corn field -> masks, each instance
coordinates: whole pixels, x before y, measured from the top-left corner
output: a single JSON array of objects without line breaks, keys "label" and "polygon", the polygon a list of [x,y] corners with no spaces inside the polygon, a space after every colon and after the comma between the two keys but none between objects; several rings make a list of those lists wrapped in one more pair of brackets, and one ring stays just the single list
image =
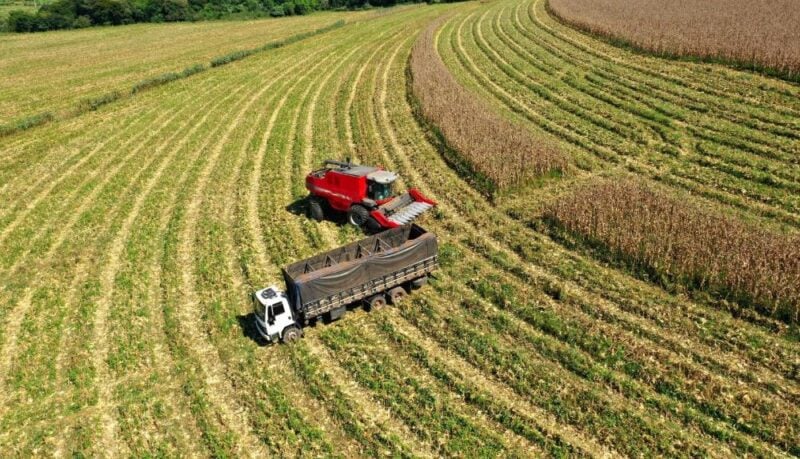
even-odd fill
[{"label": "corn field", "polygon": [[558,18],[577,27],[659,55],[694,57],[729,62],[741,67],[767,71],[793,79],[800,78],[800,11],[794,0],[771,0],[752,2],[742,0],[678,1],[644,0],[548,0],[550,9]]},{"label": "corn field", "polygon": [[[152,24],[7,37],[1,34],[0,51],[0,73],[11,79],[31,70],[30,95],[20,85],[0,95],[3,120],[27,119],[23,127],[0,138],[0,457],[583,457],[782,457],[800,455],[800,348],[795,325],[761,314],[734,314],[713,302],[674,292],[555,237],[540,221],[546,205],[600,176],[637,175],[648,184],[658,179],[667,194],[687,195],[765,227],[800,228],[799,136],[800,90],[787,82],[729,68],[643,56],[573,29],[550,16],[542,0],[500,0],[387,8],[231,24],[245,38],[214,47],[226,23]],[[397,172],[397,192],[413,187],[439,204],[416,221],[440,240],[440,267],[433,279],[399,305],[371,311],[356,305],[340,320],[305,328],[305,337],[293,345],[264,345],[253,339],[252,291],[282,282],[281,267],[364,237],[360,231],[332,220],[317,222],[290,210],[308,195],[304,178],[326,158],[356,161]],[[448,71],[464,96],[451,96],[464,107],[445,112],[509,130],[529,134],[527,156],[505,158],[490,151],[482,164],[497,172],[536,163],[540,138],[550,140],[568,161],[570,170],[488,197],[474,186],[472,172],[456,168],[430,132],[435,120],[424,117],[410,62],[413,50],[423,42],[435,69]],[[91,110],[63,117],[76,102],[94,100]],[[178,58],[186,29],[194,32],[194,47]],[[226,65],[209,67],[209,58],[236,52]],[[497,150],[505,148],[494,132],[491,140],[470,141]],[[240,55],[237,51],[276,42],[286,45]],[[131,85],[153,78],[159,82],[132,94]],[[144,51],[154,64],[143,73],[138,58]],[[509,177],[537,177],[535,169],[509,173]],[[205,62],[204,71],[181,75],[196,62]],[[115,90],[125,97],[106,101],[102,96]],[[104,57],[84,62],[81,52]],[[42,109],[54,116],[32,118]]]},{"label": "corn field", "polygon": [[743,223],[738,218],[721,215],[637,180],[614,180],[606,179],[583,185],[573,193],[559,200],[546,211],[546,216],[566,230],[579,234],[589,241],[601,244],[616,256],[635,266],[642,266],[658,274],[693,288],[715,292],[734,301],[743,301],[764,312],[792,321],[800,320],[800,236],[781,234]]},{"label": "corn field", "polygon": [[566,167],[566,158],[551,141],[535,137],[523,128],[501,118],[489,107],[463,88],[452,76],[442,62],[436,50],[436,33],[442,21],[435,21],[422,32],[413,47],[410,60],[413,94],[418,100],[423,116],[441,132],[446,144],[464,158],[477,174],[487,177],[495,187],[500,188],[522,184],[536,177],[552,171],[563,171]]}]

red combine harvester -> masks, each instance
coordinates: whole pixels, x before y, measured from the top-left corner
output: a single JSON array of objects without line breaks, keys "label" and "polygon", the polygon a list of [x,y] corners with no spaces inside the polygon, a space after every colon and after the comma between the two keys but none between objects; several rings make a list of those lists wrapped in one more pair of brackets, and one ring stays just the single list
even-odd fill
[{"label": "red combine harvester", "polygon": [[422,195],[417,189],[410,189],[400,196],[392,196],[392,184],[398,178],[395,173],[375,167],[352,164],[349,160],[345,162],[330,160],[325,160],[323,168],[312,172],[306,177],[306,188],[310,191],[311,195],[308,211],[311,218],[320,221],[325,217],[325,207],[347,213],[348,222],[359,227],[366,226],[374,230],[394,228],[411,222],[422,213],[433,207],[437,203]]}]

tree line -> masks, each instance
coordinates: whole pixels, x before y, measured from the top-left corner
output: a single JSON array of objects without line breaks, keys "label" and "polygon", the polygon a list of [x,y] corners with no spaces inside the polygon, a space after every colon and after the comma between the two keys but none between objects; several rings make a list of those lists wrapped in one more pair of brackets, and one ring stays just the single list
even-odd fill
[{"label": "tree line", "polygon": [[119,25],[146,22],[168,22],[218,19],[226,17],[250,17],[303,15],[317,10],[338,9],[356,9],[374,6],[384,7],[402,3],[417,2],[421,0],[58,0],[42,6],[35,12],[21,11],[11,11],[7,20],[7,30],[15,32],[33,32],[62,29],[80,28],[104,25]]}]

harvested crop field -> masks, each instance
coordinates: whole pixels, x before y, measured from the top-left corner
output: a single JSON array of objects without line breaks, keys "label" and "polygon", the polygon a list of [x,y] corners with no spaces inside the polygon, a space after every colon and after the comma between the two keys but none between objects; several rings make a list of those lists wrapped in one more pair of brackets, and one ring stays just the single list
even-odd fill
[{"label": "harvested crop field", "polygon": [[[691,193],[696,200],[720,212],[792,234],[799,226],[800,89],[795,85],[719,66],[662,60],[621,50],[570,28],[549,17],[542,0],[499,0],[391,9],[321,34],[137,94],[91,111],[0,138],[0,342],[0,456],[64,455],[265,456],[627,456],[787,456],[800,454],[800,345],[796,326],[764,315],[736,314],[715,299],[675,293],[551,238],[541,222],[544,208],[590,179],[632,175]],[[305,196],[304,175],[327,157],[346,157],[399,172],[402,188],[414,186],[440,204],[418,222],[439,237],[441,267],[434,280],[396,307],[350,313],[334,324],[312,327],[293,345],[261,346],[252,339],[251,291],[281,281],[281,266],[362,237],[354,228],[291,213],[286,207]],[[497,115],[556,145],[570,157],[569,171],[497,195],[492,202],[449,166],[417,118],[409,98],[409,57],[422,31],[444,15],[432,44],[457,82]]]},{"label": "harvested crop field", "polygon": [[321,12],[305,17],[240,21],[221,21],[173,24],[139,24],[123,27],[106,27],[28,35],[22,34],[0,34],[0,115],[0,125],[24,117],[47,111],[58,113],[69,109],[82,100],[101,96],[112,91],[126,91],[136,82],[168,72],[175,72],[196,64],[207,64],[211,59],[231,52],[260,46],[291,35],[310,31],[327,26],[339,20],[356,20],[374,13],[368,12],[340,13]]}]

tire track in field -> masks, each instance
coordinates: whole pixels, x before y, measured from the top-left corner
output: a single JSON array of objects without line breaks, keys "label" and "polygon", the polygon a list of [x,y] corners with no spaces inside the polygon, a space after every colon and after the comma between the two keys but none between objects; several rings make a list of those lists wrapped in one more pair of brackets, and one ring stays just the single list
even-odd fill
[{"label": "tire track in field", "polygon": [[[102,182],[93,188],[90,193],[77,208],[72,211],[72,217],[64,224],[60,228],[56,238],[42,258],[42,263],[48,262],[65,242],[71,233],[71,229],[78,223],[81,217],[88,209],[95,199],[112,179],[128,164],[130,159],[146,144],[142,143],[128,154],[126,158],[116,164],[111,173],[107,174]],[[22,298],[9,313],[3,336],[5,342],[1,349],[2,355],[0,361],[0,374],[7,375],[14,357],[17,353],[17,339],[23,319],[30,309],[34,291],[32,286],[28,284]],[[152,138],[178,116],[182,110],[172,114],[167,120],[162,122],[150,137]],[[150,163],[138,170],[137,174],[127,183],[131,186],[135,183],[139,175],[145,171]],[[0,378],[0,387],[4,386],[7,378]],[[0,417],[4,416],[4,411],[0,405]],[[81,277],[84,273],[78,271],[76,276]],[[10,391],[3,390],[6,396],[10,395]]]},{"label": "tire track in field", "polygon": [[[489,413],[467,401],[461,393],[452,390],[406,352],[391,353],[393,361],[401,366],[406,372],[436,391],[442,400],[450,402],[455,410],[471,422],[488,432],[494,432],[500,435],[510,456],[544,456],[541,446],[522,436],[492,417]],[[370,321],[357,329],[369,337],[380,343],[381,350],[390,350],[391,340],[379,331],[374,321]],[[497,393],[492,396],[497,397]]]},{"label": "tire track in field", "polygon": [[[776,110],[782,114],[797,119],[800,114],[800,110],[790,107],[778,107],[763,105],[763,101],[738,94],[733,97],[732,93],[715,88],[717,84],[703,86],[699,85],[695,86],[690,82],[679,76],[663,72],[664,68],[660,67],[654,70],[633,62],[634,59],[649,62],[660,61],[664,63],[665,67],[673,71],[680,70],[695,76],[695,72],[689,69],[687,65],[676,65],[676,62],[641,56],[615,49],[595,39],[560,24],[547,14],[548,18],[555,22],[562,29],[570,31],[571,37],[544,23],[539,15],[541,10],[546,10],[545,3],[539,0],[533,0],[528,9],[529,16],[535,24],[554,37],[571,45],[583,52],[614,63],[618,66],[633,70],[640,74],[648,75],[656,79],[667,81],[700,95],[726,100],[727,99],[736,104],[744,104],[763,110],[767,113],[772,113]],[[793,93],[787,93],[785,89],[791,86],[782,82],[766,78],[761,78],[765,83],[774,87],[766,90],[778,94],[784,101],[797,96]],[[737,83],[740,78],[748,75],[740,71],[727,68],[723,66],[717,66],[715,76],[723,76],[730,81]],[[622,59],[600,49],[607,49],[614,53],[627,54],[631,59]],[[780,89],[774,88],[776,84],[784,87]],[[795,121],[794,127],[800,127]],[[768,118],[764,122],[770,122]]]},{"label": "tire track in field", "polygon": [[[546,425],[542,432],[557,435],[557,438],[565,439],[579,450],[593,457],[622,457],[619,453],[605,446],[583,442],[583,434],[568,424],[561,423],[553,414],[523,399],[504,383],[493,379],[453,352],[443,347],[437,342],[428,337],[406,319],[399,314],[391,314],[388,319],[392,326],[427,352],[431,356],[456,373],[473,386],[480,388],[497,400],[507,409],[512,407],[517,411],[524,413],[524,421],[535,426]],[[541,451],[537,454],[546,455],[546,451]]]},{"label": "tire track in field", "polygon": [[[737,176],[734,171],[720,170],[704,167],[705,172],[714,173],[716,180],[723,180],[726,185],[711,187],[715,194],[722,194],[721,201],[726,202],[731,200],[727,196],[748,203],[747,208],[755,210],[763,215],[777,212],[790,220],[799,218],[791,209],[791,203],[778,201],[778,206],[765,203],[765,200],[776,201],[780,197],[774,189],[765,190],[759,189],[757,181]],[[653,177],[661,176],[664,163],[678,169],[674,174],[694,184],[693,188],[708,189],[711,178],[705,178],[685,171],[679,172],[681,165],[667,155],[661,155],[656,161],[645,158],[641,159],[633,152],[621,147],[613,147],[613,138],[606,141],[588,141],[594,146],[602,145],[614,151],[617,157],[613,163],[634,164]],[[562,95],[552,94],[543,98],[546,104],[553,104],[555,108],[572,117],[577,117],[595,129],[606,130],[613,137],[618,135],[619,125],[611,124],[608,118],[615,118],[609,115],[602,117],[590,114],[597,108],[586,109],[577,102],[572,102]],[[485,58],[510,80],[508,84],[522,88],[528,85],[520,81],[525,76],[505,60],[484,38],[481,24],[491,10],[486,9],[477,21],[473,21],[473,37],[478,48]],[[520,99],[514,97],[514,103],[534,111],[539,102],[531,101],[524,102]],[[467,57],[468,61],[474,65],[473,70],[479,72],[478,78],[489,78],[488,74],[474,63],[472,57]],[[530,79],[530,84],[538,86],[542,91],[551,92],[546,84]],[[631,139],[629,134],[625,139],[637,146],[637,139]],[[466,56],[467,52],[466,48],[462,47],[458,51]],[[746,186],[750,189],[744,195],[740,190]],[[542,112],[550,112],[549,107],[541,107]],[[553,123],[563,124],[567,121],[552,120]],[[461,25],[470,20],[468,16]],[[693,161],[690,156],[685,161]],[[613,111],[617,108],[609,105]],[[601,106],[606,102],[600,101]]]},{"label": "tire track in field", "polygon": [[[450,350],[476,360],[473,364],[482,372],[495,375],[502,382],[512,387],[519,396],[531,403],[542,403],[542,409],[558,410],[562,417],[561,422],[570,424],[585,436],[589,436],[602,445],[591,455],[602,454],[603,449],[612,448],[632,455],[632,446],[627,444],[631,438],[645,439],[647,451],[657,447],[659,454],[667,454],[676,442],[696,454],[709,454],[715,457],[729,457],[719,450],[727,446],[721,443],[708,450],[708,437],[673,421],[672,417],[655,411],[640,401],[634,402],[615,389],[610,390],[593,380],[577,376],[561,362],[539,354],[539,350],[526,341],[520,341],[513,318],[499,313],[489,304],[464,288],[450,289],[460,284],[456,281],[449,286],[434,292],[422,292],[420,296],[427,300],[426,304],[437,317],[421,321],[414,311],[403,311],[404,316],[418,327],[438,329],[435,340]],[[444,318],[453,314],[437,305],[447,302],[452,295],[469,300],[468,314],[450,320]],[[464,338],[465,333],[478,340],[490,333],[492,346],[488,349],[458,343]],[[526,368],[518,368],[514,371],[507,371],[506,367],[516,361],[523,361]],[[498,363],[480,354],[503,356],[504,362]],[[501,328],[497,324],[503,316],[507,320]],[[451,342],[451,334],[459,338]],[[543,391],[541,384],[550,389]],[[443,326],[436,328],[440,320]],[[567,437],[566,442],[574,442]],[[615,422],[607,424],[612,418]],[[634,425],[635,431],[629,431]]]},{"label": "tire track in field", "polygon": [[[407,153],[398,140],[391,123],[387,108],[388,77],[391,65],[387,65],[381,78],[382,82],[376,103],[378,107],[374,122],[380,122],[380,129],[376,124],[376,132],[381,132],[386,135],[394,155],[402,164],[404,169],[408,175],[406,179],[411,178],[420,191],[433,199],[438,198],[427,185],[427,181],[422,180],[412,165]],[[590,439],[580,436],[568,436],[562,431],[551,431],[547,428],[552,428],[553,424],[546,425],[540,422],[536,424],[543,430],[564,438],[575,447],[583,449],[593,455],[598,456],[604,455],[604,448]],[[439,207],[456,215],[446,202],[439,200]],[[387,152],[382,156],[390,163],[394,162]],[[396,52],[390,61],[396,58]],[[409,109],[408,116],[412,116]],[[577,432],[568,432],[572,435]]]},{"label": "tire track in field", "polygon": [[[295,395],[293,399],[293,406],[309,424],[318,423],[326,434],[332,436],[336,444],[346,448],[350,439],[340,431],[334,420],[328,417],[326,412],[318,405],[307,406],[300,402],[305,398],[298,395],[308,392],[306,387],[297,379],[279,372],[275,372],[276,379],[268,381],[270,385],[283,388],[290,388],[289,392]],[[276,92],[272,103],[280,94],[284,95],[277,105],[273,107],[272,116],[259,146],[265,147],[270,138],[277,117],[282,111],[291,94],[306,77],[313,75],[316,70],[335,54],[329,53],[323,58],[318,60],[311,66],[302,70],[302,75],[297,75],[292,84]],[[231,255],[229,259],[227,268],[231,274],[233,290],[240,293],[248,289],[245,285],[247,281],[235,265],[236,255]],[[256,357],[257,365],[253,368],[257,371],[267,368],[272,369],[277,365],[273,353],[261,353]],[[319,73],[306,87],[305,94],[301,99],[295,117],[295,124],[300,112],[300,107],[315,83],[325,73]],[[233,205],[228,205],[225,209],[223,218],[230,226],[234,225]],[[226,252],[234,254],[236,245],[232,237],[225,237]],[[297,66],[305,63],[325,51],[325,49],[318,50],[304,58]],[[237,167],[237,172],[233,174],[234,179],[240,175],[240,170],[244,157]],[[243,152],[255,136],[255,132],[245,144]],[[253,380],[255,375],[246,375],[245,380]],[[229,192],[225,194],[231,199],[234,194]],[[258,148],[255,152],[261,152],[263,148]],[[267,267],[263,265],[262,269],[266,271]],[[349,451],[356,451],[353,447]]]},{"label": "tire track in field", "polygon": [[[384,134],[388,135],[393,148],[399,148],[396,137],[390,128],[378,121],[379,115],[374,112],[380,111],[383,115],[381,121],[387,122],[385,110],[386,98],[386,89],[388,85],[388,74],[399,53],[407,43],[407,39],[398,45],[386,60],[382,73],[380,67],[376,66],[373,79],[375,90],[374,95],[371,99],[373,106],[379,107],[379,110],[372,110],[373,116],[370,116],[370,122],[374,133],[380,137]],[[485,428],[490,431],[500,430],[505,431],[503,437],[505,441],[516,446],[527,445],[522,448],[528,449],[533,446],[527,440],[510,431],[506,431],[505,427],[495,425],[493,420],[487,419],[484,414],[476,416],[468,416],[470,420],[477,421]],[[411,372],[427,383],[436,386],[432,381],[430,375],[423,371]],[[458,411],[463,414],[463,410],[472,411],[473,407],[464,405],[463,400],[459,400],[454,406],[458,406]],[[380,155],[391,167],[393,159],[384,152]],[[424,194],[425,187],[420,187]]]},{"label": "tire track in field", "polygon": [[[167,168],[190,139],[207,121],[212,112],[203,110],[207,104],[203,104],[195,113],[205,115],[190,128],[164,158],[158,168],[137,195],[133,205],[110,247],[105,270],[100,274],[101,288],[104,293],[99,300],[95,311],[94,336],[94,368],[96,369],[98,381],[112,381],[106,361],[109,353],[108,330],[108,320],[114,289],[115,276],[122,264],[121,257],[132,228],[145,201]],[[99,398],[97,404],[100,408],[103,430],[101,451],[110,452],[112,456],[118,455],[119,449],[114,439],[116,435],[116,421],[113,415],[113,397],[111,393],[111,384],[101,384],[99,386]],[[158,157],[163,150],[172,143],[172,138],[177,137],[179,129],[153,152],[154,157]],[[238,92],[241,88],[219,101],[219,106]],[[177,181],[182,183],[188,172],[187,168]],[[195,150],[199,154],[210,139],[209,137],[205,144]]]},{"label": "tire track in field", "polygon": [[[66,163],[79,156],[81,157],[53,180],[46,176],[42,177],[29,187],[29,190],[39,190],[35,197],[29,198],[23,195],[15,201],[15,205],[8,208],[7,216],[18,210],[24,203],[25,207],[20,211],[15,213],[14,219],[0,230],[0,243],[4,242],[6,238],[21,222],[29,214],[33,211],[44,198],[52,194],[55,189],[66,179],[78,171],[82,171],[82,166],[92,159],[113,141],[124,136],[131,127],[135,126],[138,121],[145,118],[153,112],[148,110],[138,117],[133,119],[129,125],[106,138],[86,154],[82,154],[82,150],[78,149],[66,160],[62,164]],[[73,194],[78,192],[89,182],[102,174],[106,165],[113,164],[114,155],[109,155],[106,161],[96,168],[74,189]],[[147,131],[142,131],[124,142],[120,147],[125,148],[141,138],[147,136]],[[166,112],[154,120],[154,123],[161,123],[166,114]],[[61,202],[66,204],[71,197]],[[4,214],[1,218],[6,218]]]},{"label": "tire track in field", "polygon": [[359,414],[359,418],[363,420],[369,426],[376,426],[381,432],[388,432],[403,440],[403,445],[409,448],[414,457],[431,458],[436,456],[428,446],[418,441],[408,441],[417,437],[406,424],[399,420],[391,410],[385,407],[360,386],[342,366],[336,360],[327,346],[314,335],[304,338],[309,344],[309,353],[325,366],[323,372],[329,376],[336,390],[342,393],[355,407]]},{"label": "tire track in field", "polygon": [[[514,339],[505,334],[510,349],[518,342],[531,343],[542,349],[546,360],[554,364],[557,371],[567,374],[573,373],[573,378],[589,387],[602,387],[614,394],[609,399],[619,406],[624,406],[622,400],[637,401],[642,405],[648,406],[647,412],[652,411],[656,416],[641,415],[643,419],[672,418],[684,427],[693,426],[697,432],[691,437],[698,438],[695,442],[698,447],[703,447],[709,441],[702,438],[721,432],[726,438],[724,443],[715,447],[716,452],[720,448],[728,448],[728,443],[733,441],[742,448],[751,451],[756,450],[758,455],[768,451],[772,454],[779,454],[773,444],[745,430],[736,433],[736,425],[727,425],[731,420],[716,419],[701,410],[696,409],[704,402],[697,403],[690,391],[676,395],[659,393],[652,382],[640,381],[629,376],[620,369],[608,367],[597,361],[592,354],[571,342],[557,336],[553,337],[518,316],[514,307],[502,307],[482,298],[480,301],[487,312],[503,320],[510,328],[514,329]],[[586,368],[598,374],[603,374],[602,378],[588,378],[574,366],[556,359],[556,355],[568,355],[582,364],[579,368]],[[475,290],[458,287],[462,295],[479,295]],[[473,261],[474,265],[480,265],[479,261]],[[732,417],[737,420],[739,412]],[[728,449],[727,455],[732,454]]]},{"label": "tire track in field", "polygon": [[[130,116],[135,110],[130,107],[124,107],[114,112],[114,120],[103,119],[99,113],[94,113],[87,127],[87,117],[71,119],[69,123],[62,121],[58,123],[58,129],[54,129],[54,125],[37,129],[35,134],[28,132],[15,144],[2,147],[18,149],[16,157],[10,161],[3,159],[5,167],[0,176],[0,182],[4,182],[7,187],[0,190],[13,190],[18,187],[14,196],[7,199],[18,204],[20,200],[25,204],[26,194],[52,179],[53,174],[59,174],[62,167],[81,155],[90,147],[86,145],[74,145],[87,129],[93,130],[100,123],[107,129],[100,137],[110,140],[121,135],[120,128],[113,124],[120,119],[126,119],[133,123],[144,117],[151,115],[154,111],[139,111],[136,118]],[[5,212],[0,215],[0,221],[5,219],[10,209],[0,209]],[[3,179],[7,171],[10,178],[7,182]],[[70,154],[64,154],[67,149],[71,149]],[[31,177],[37,177],[36,181],[31,181]],[[6,139],[0,139],[1,144]]]},{"label": "tire track in field", "polygon": [[504,220],[508,221],[508,219],[506,219]]},{"label": "tire track in field", "polygon": [[[531,445],[524,439],[500,426],[465,401],[460,394],[449,390],[407,356],[388,352],[389,344],[381,341],[370,324],[375,320],[365,315],[349,318],[347,323],[331,325],[340,331],[328,330],[319,337],[325,342],[329,357],[336,360],[343,370],[362,390],[374,393],[378,403],[385,404],[392,411],[396,411],[412,433],[424,446],[440,456],[464,454],[463,443],[468,442],[475,448],[488,447],[499,450],[511,457],[523,457],[531,452]],[[389,394],[397,387],[405,387],[405,391],[414,394],[407,399]],[[347,335],[347,340],[338,343],[332,335],[336,333]],[[481,451],[466,449],[477,456],[497,454]],[[353,365],[353,360],[360,360],[365,358],[370,360]],[[371,374],[365,374],[362,368],[371,368]]]},{"label": "tire track in field", "polygon": [[[655,139],[656,144],[662,144],[669,148],[674,147],[686,152],[682,162],[675,160],[663,147],[659,149],[665,151],[656,158],[646,159],[644,163],[649,164],[655,161],[666,162],[676,168],[686,169],[687,162],[701,167],[706,171],[728,182],[734,182],[727,188],[747,186],[750,195],[763,196],[756,201],[762,204],[764,199],[781,203],[781,194],[777,188],[764,188],[761,178],[748,175],[753,165],[743,166],[725,156],[721,159],[722,165],[718,167],[709,167],[707,163],[711,159],[701,155],[693,149],[684,150],[680,144],[673,144],[668,141],[669,137],[662,134]],[[520,63],[514,64],[504,58],[498,50],[498,46],[503,46],[527,64],[537,67],[528,57],[502,30],[499,19],[507,13],[505,7],[494,15],[497,26],[492,30],[502,45],[493,44],[483,37],[483,23],[490,10],[486,10],[474,26],[477,38],[492,56],[493,60],[512,70],[503,70],[516,86],[538,85],[546,92],[558,93],[558,89],[552,86],[557,83],[561,83],[561,79],[555,83],[546,79],[540,84],[534,76],[528,75],[519,67]],[[569,79],[564,79],[564,83],[570,86],[571,90],[589,101],[599,105],[618,114],[604,116],[603,122],[608,123],[610,119],[616,120],[621,115],[635,118],[638,122],[659,132],[663,131],[668,126],[649,120],[647,113],[637,113],[640,104],[648,105],[657,111],[659,106],[651,104],[638,98],[634,101],[626,100],[619,91],[612,96],[610,91],[618,82],[610,83],[611,87],[599,87],[598,91],[607,95],[603,97],[599,96],[575,83],[571,83]],[[709,136],[702,131],[706,127],[698,128],[670,116],[669,130],[690,138],[680,141],[694,143]],[[584,107],[588,101],[572,100],[576,97],[569,97],[562,102],[578,107],[573,111],[566,107],[561,108],[570,113],[574,111],[588,113],[597,109]],[[608,98],[621,98],[634,108],[618,106]],[[581,62],[561,61],[568,65],[579,68],[591,69]],[[744,139],[742,133],[722,133],[729,139]],[[643,145],[644,138],[637,140],[628,135],[623,137],[637,145]],[[783,183],[782,187],[788,187],[791,191],[794,181]],[[750,139],[744,141],[764,143],[761,139]],[[784,148],[770,144],[769,148]],[[660,99],[659,103],[672,103]],[[611,132],[612,136],[620,136],[615,132]],[[563,100],[554,95],[555,100]],[[717,141],[717,145],[724,145]],[[783,206],[790,204],[784,202]]]},{"label": "tire track in field", "polygon": [[178,306],[177,315],[182,325],[185,324],[189,345],[200,358],[202,365],[201,371],[206,375],[205,383],[209,388],[209,398],[225,424],[231,431],[240,433],[240,441],[235,447],[239,454],[256,451],[260,454],[266,454],[263,446],[250,429],[247,422],[240,416],[241,406],[230,396],[233,392],[230,382],[225,376],[224,366],[216,350],[207,340],[193,336],[196,330],[202,330],[199,320],[194,313],[193,306],[199,303],[194,287],[194,269],[188,269],[195,266],[193,259],[196,223],[203,198],[201,192],[206,189],[209,177],[223,149],[224,145],[242,118],[263,93],[267,91],[278,80],[274,80],[260,89],[256,95],[246,102],[213,150],[207,164],[201,172],[195,187],[195,191],[186,209],[185,220],[178,237],[178,264],[187,267],[182,273],[179,291],[185,300],[183,306]]},{"label": "tire track in field", "polygon": [[[525,103],[521,102],[502,87],[489,78],[475,63],[466,51],[462,40],[463,26],[469,19],[471,15],[463,19],[454,35],[456,53],[466,70],[471,73],[482,86],[488,85],[499,100],[515,112],[522,112],[524,117],[549,133],[589,151],[611,165],[634,165],[639,169],[637,173],[653,177],[661,177],[661,173],[656,167],[637,159],[633,156],[598,143],[586,135],[572,131],[556,122],[550,120],[545,116],[539,114]],[[738,188],[724,187],[721,192],[719,187],[709,187],[701,177],[674,174],[666,177],[671,184],[719,201],[765,216],[772,216],[797,227],[800,221],[800,216],[781,207],[771,206],[754,197],[733,193],[728,190]]]}]

